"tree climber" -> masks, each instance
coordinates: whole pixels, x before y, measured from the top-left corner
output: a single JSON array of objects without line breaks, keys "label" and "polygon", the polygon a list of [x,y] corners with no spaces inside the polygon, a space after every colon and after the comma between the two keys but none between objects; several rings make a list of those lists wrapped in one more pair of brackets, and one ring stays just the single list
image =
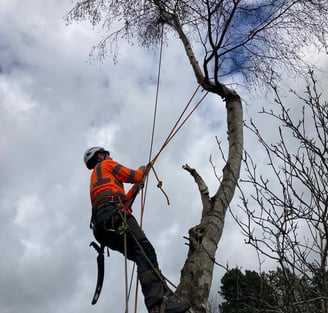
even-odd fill
[{"label": "tree climber", "polygon": [[92,206],[92,212],[91,223],[94,236],[101,245],[125,254],[124,239],[124,235],[126,235],[126,257],[136,263],[138,275],[144,297],[145,305],[150,313],[157,313],[161,312],[170,313],[182,313],[187,311],[190,306],[188,302],[183,300],[178,302],[169,290],[161,273],[158,267],[156,252],[132,214],[132,208],[125,208],[124,204],[134,192],[133,188],[126,194],[123,183],[137,184],[143,181],[146,169],[144,165],[135,170],[130,169],[120,164],[112,159],[109,152],[102,147],[92,147],[85,152],[84,157],[84,161],[88,169],[92,171],[90,182],[90,194]]}]

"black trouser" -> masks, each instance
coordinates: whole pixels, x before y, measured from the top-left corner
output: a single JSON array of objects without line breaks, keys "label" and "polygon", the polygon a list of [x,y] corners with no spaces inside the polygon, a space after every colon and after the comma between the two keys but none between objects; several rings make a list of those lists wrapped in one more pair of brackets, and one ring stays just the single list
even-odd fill
[{"label": "black trouser", "polygon": [[[127,258],[135,262],[137,266],[139,277],[147,308],[149,309],[161,302],[165,291],[165,287],[162,280],[159,277],[158,263],[156,253],[152,245],[147,238],[145,234],[133,216],[127,213],[124,218],[127,226],[126,236],[127,252]],[[121,227],[123,223],[122,219],[117,214],[117,208],[115,204],[111,204],[100,209],[92,219],[94,236],[100,244],[107,246],[111,249],[125,254],[124,243],[124,233],[120,233]],[[156,268],[157,274],[154,271]]]},{"label": "black trouser", "polygon": [[[127,229],[126,233],[127,247],[127,258],[135,262],[137,266],[137,272],[143,272],[158,267],[158,265],[156,253],[152,245],[147,238],[145,234],[133,216],[129,214],[125,214],[126,218]],[[103,207],[97,212],[93,218],[94,228],[94,235],[98,242],[109,247],[110,249],[119,251],[124,255],[124,234],[118,232],[122,224],[121,218],[117,219],[117,209],[115,203],[107,206]]]}]

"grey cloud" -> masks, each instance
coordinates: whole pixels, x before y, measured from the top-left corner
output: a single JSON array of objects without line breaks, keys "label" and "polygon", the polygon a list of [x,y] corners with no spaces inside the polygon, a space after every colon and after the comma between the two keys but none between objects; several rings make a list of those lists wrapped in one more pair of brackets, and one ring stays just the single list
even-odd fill
[{"label": "grey cloud", "polygon": [[[117,160],[132,168],[146,163],[148,158],[156,85],[158,52],[123,45],[117,66],[108,60],[103,64],[87,64],[88,53],[100,34],[84,24],[65,26],[62,18],[72,4],[64,1],[33,0],[23,8],[18,0],[1,2],[0,19],[1,38],[0,61],[2,69],[0,77],[0,170],[2,179],[0,185],[0,242],[2,253],[0,272],[0,310],[5,313],[72,312],[98,312],[124,310],[124,286],[123,257],[113,252],[106,262],[106,275],[103,293],[98,304],[91,308],[90,302],[95,285],[96,255],[88,246],[93,237],[88,227],[90,210],[88,185],[90,173],[83,164],[83,153],[89,145],[99,144],[108,146]],[[200,217],[201,204],[197,187],[189,174],[180,168],[185,162],[197,168],[208,182],[211,193],[215,192],[217,182],[208,160],[210,154],[215,155],[218,169],[223,163],[218,152],[214,135],[226,141],[224,104],[215,98],[209,98],[202,108],[178,134],[164,151],[156,164],[156,168],[172,203],[167,206],[164,196],[156,187],[157,181],[151,175],[143,227],[157,250],[164,275],[177,281],[187,248],[183,238]],[[153,154],[157,152],[196,86],[191,70],[180,46],[173,43],[164,51],[158,115]],[[239,252],[244,242],[231,226],[234,222],[228,219],[223,242],[218,247],[225,249],[233,234]],[[224,263],[231,255],[237,263],[234,250],[224,253],[220,250],[217,256]],[[134,206],[135,216],[139,217],[139,197]],[[140,312],[144,312],[143,299],[139,297]]]}]

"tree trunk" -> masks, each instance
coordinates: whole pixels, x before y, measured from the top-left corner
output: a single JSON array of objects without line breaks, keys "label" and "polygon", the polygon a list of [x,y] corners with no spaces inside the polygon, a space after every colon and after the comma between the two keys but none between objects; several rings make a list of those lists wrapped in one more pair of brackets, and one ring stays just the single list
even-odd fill
[{"label": "tree trunk", "polygon": [[188,255],[181,273],[180,283],[176,292],[179,297],[189,300],[192,306],[193,312],[205,313],[212,280],[213,270],[217,246],[223,231],[225,214],[234,194],[235,188],[239,177],[243,146],[243,133],[242,106],[240,98],[233,90],[231,93],[226,95],[226,103],[228,127],[229,152],[227,162],[223,170],[223,176],[222,181],[215,195],[210,197],[207,186],[196,170],[191,168],[187,164],[183,168],[193,176],[199,188],[203,205],[201,223],[189,229],[189,248]]}]

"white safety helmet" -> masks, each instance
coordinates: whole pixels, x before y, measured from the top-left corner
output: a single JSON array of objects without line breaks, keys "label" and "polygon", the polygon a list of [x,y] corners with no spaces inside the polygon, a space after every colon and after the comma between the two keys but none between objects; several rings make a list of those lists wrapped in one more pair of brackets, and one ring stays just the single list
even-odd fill
[{"label": "white safety helmet", "polygon": [[97,160],[94,158],[95,156],[98,152],[103,152],[108,153],[110,152],[106,150],[102,147],[96,146],[97,147],[92,147],[87,150],[84,154],[84,162],[89,170],[93,169],[97,163]]}]

